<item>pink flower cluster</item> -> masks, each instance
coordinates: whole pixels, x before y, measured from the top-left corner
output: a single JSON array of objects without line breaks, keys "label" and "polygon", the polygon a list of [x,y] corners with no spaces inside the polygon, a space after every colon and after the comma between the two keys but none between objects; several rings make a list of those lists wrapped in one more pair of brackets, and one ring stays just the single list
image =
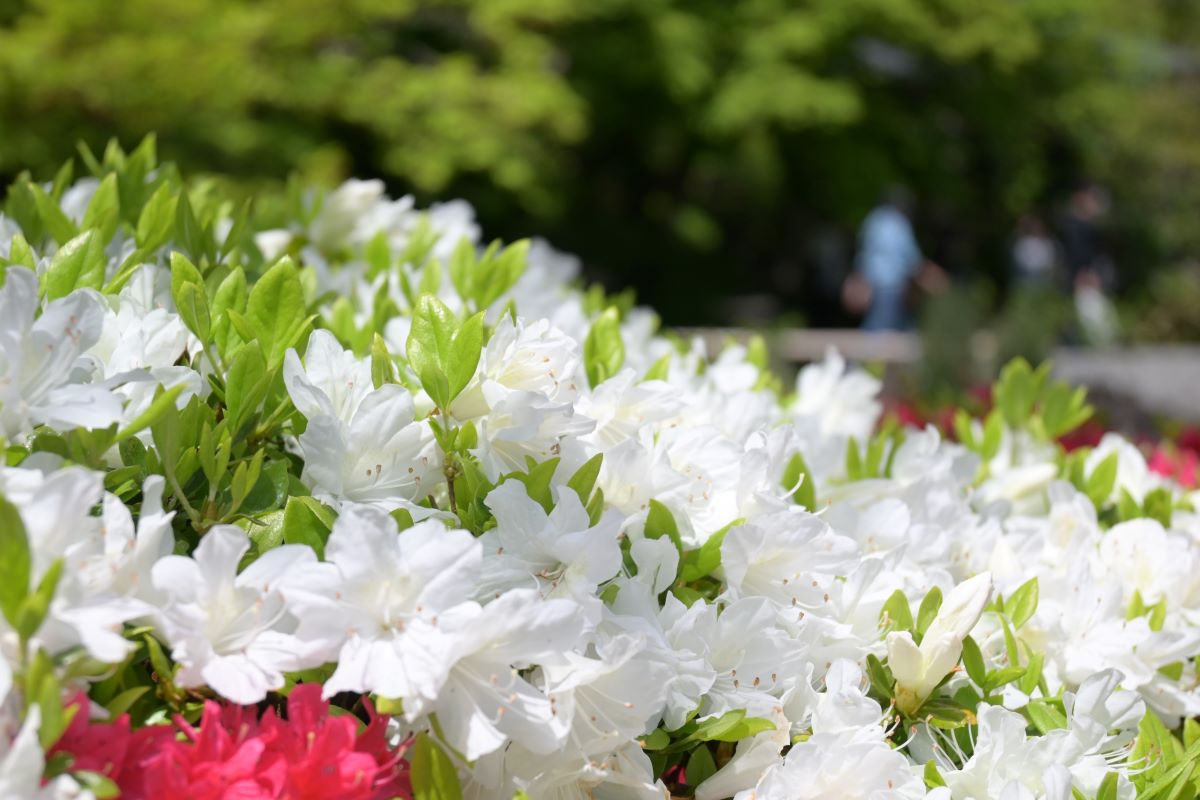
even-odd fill
[{"label": "pink flower cluster", "polygon": [[369,706],[370,724],[360,733],[354,716],[333,716],[317,685],[300,685],[289,695],[286,720],[270,709],[259,719],[255,708],[207,702],[198,727],[176,716],[174,726],[151,726],[132,731],[127,714],[110,723],[89,723],[87,696],[75,700],[79,708],[71,724],[52,752],[69,754],[73,759],[71,769],[103,773],[120,787],[122,800],[181,797],[199,800],[387,800],[412,797],[403,751],[389,748],[386,741],[386,718],[377,716]]}]

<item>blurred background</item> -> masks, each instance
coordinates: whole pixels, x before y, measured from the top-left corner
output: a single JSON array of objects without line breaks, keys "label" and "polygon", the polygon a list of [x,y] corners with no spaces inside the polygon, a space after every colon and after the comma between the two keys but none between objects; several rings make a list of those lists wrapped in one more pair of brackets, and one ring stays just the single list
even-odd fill
[{"label": "blurred background", "polygon": [[1012,353],[1041,359],[1059,345],[1200,340],[1200,3],[1185,0],[200,0],[0,0],[0,181],[26,170],[47,181],[80,140],[98,152],[113,135],[128,147],[155,130],[161,155],[191,173],[224,174],[254,190],[279,184],[290,174],[330,185],[348,176],[383,177],[392,193],[472,202],[488,235],[510,239],[535,234],[580,257],[587,277],[614,290],[630,286],[671,325],[899,329],[924,332],[922,368],[930,383],[970,383]]}]

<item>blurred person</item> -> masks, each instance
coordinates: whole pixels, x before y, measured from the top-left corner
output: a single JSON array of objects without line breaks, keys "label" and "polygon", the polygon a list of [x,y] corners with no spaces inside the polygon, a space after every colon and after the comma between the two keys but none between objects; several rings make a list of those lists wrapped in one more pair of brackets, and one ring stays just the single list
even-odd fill
[{"label": "blurred person", "polygon": [[1112,268],[1104,250],[1099,228],[1099,223],[1107,208],[1107,199],[1098,187],[1086,183],[1078,188],[1070,195],[1066,210],[1061,219],[1059,233],[1072,287],[1099,285],[1108,289],[1112,282]]},{"label": "blurred person", "polygon": [[1025,214],[1018,221],[1011,251],[1011,264],[1015,283],[1020,286],[1035,288],[1048,288],[1057,282],[1059,268],[1059,247],[1040,218],[1031,214]]},{"label": "blurred person", "polygon": [[1106,293],[1114,287],[1115,279],[1113,266],[1104,249],[1099,224],[1107,209],[1107,198],[1099,188],[1090,184],[1084,184],[1075,190],[1069,198],[1066,211],[1062,219],[1060,234],[1067,263],[1077,317],[1084,340],[1094,345],[1111,345],[1119,333],[1116,311]]},{"label": "blurred person", "polygon": [[927,291],[936,292],[945,288],[948,279],[940,267],[925,259],[918,245],[911,223],[913,196],[906,188],[892,187],[886,191],[879,205],[866,216],[860,230],[857,269],[847,280],[843,293],[843,301],[851,312],[866,313],[862,326],[867,331],[907,330],[912,324],[907,305],[910,284],[915,282]]}]

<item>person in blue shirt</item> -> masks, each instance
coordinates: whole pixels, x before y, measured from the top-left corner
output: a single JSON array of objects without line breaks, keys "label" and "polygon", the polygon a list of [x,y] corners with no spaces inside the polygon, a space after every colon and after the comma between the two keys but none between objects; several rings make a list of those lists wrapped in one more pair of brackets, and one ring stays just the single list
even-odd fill
[{"label": "person in blue shirt", "polygon": [[906,189],[892,188],[886,193],[882,202],[866,216],[860,230],[857,270],[869,289],[866,315],[862,324],[863,329],[870,331],[905,330],[912,326],[906,306],[909,285],[914,279],[925,283],[923,273],[935,269],[939,275],[934,281],[945,282],[944,272],[923,258],[910,221],[912,198]]}]

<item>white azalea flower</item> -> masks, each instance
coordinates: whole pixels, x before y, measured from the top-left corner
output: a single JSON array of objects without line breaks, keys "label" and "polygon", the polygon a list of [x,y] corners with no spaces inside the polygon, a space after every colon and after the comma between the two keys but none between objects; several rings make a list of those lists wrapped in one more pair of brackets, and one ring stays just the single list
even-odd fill
[{"label": "white azalea flower", "polygon": [[[23,522],[32,554],[31,585],[37,585],[55,560],[62,559],[64,567],[47,616],[33,641],[54,655],[82,645],[93,658],[105,663],[119,663],[133,646],[121,633],[124,623],[149,613],[151,607],[129,596],[115,578],[125,560],[110,549],[115,542],[106,538],[103,519],[92,516],[92,509],[103,501],[103,474],[78,467],[67,467],[47,473],[32,469],[0,468],[0,493],[16,506]],[[147,523],[147,531],[155,527],[152,517]]]},{"label": "white azalea flower", "polygon": [[543,665],[546,684],[557,711],[571,725],[564,750],[590,759],[608,754],[623,747],[633,739],[648,732],[660,718],[666,699],[668,671],[662,664],[646,657],[645,639],[635,635],[621,634],[596,642],[594,658],[575,652],[564,652],[560,661]]},{"label": "white azalea flower", "polygon": [[289,597],[301,622],[296,635],[311,649],[319,662],[337,662],[337,669],[325,685],[326,697],[341,691],[376,692],[386,697],[404,699],[406,715],[411,720],[419,703],[436,701],[454,660],[455,637],[440,624],[440,616],[469,601],[478,579],[482,546],[466,531],[446,529],[440,522],[427,520],[401,532],[392,516],[367,506],[350,506],[337,519],[325,548],[326,563],[310,568],[289,587]]},{"label": "white azalea flower", "polygon": [[638,383],[633,370],[625,369],[594,388],[590,395],[582,396],[576,406],[580,413],[596,422],[596,428],[584,438],[601,452],[605,452],[629,439],[636,439],[643,426],[671,419],[683,409],[684,404],[671,385],[663,381],[647,381]]},{"label": "white azalea flower", "polygon": [[160,612],[162,637],[171,645],[173,659],[182,666],[175,679],[182,687],[208,685],[227,700],[242,704],[256,703],[284,684],[283,673],[314,665],[305,659],[299,642],[292,634],[297,622],[289,612],[285,588],[290,573],[302,565],[316,563],[312,549],[299,545],[282,545],[264,553],[239,574],[238,565],[251,546],[245,533],[233,525],[218,525],[205,532],[192,557],[166,556],[153,565],[154,587],[167,598]]},{"label": "white azalea flower", "polygon": [[406,507],[418,517],[430,513],[414,504],[436,488],[441,457],[427,422],[416,420],[412,395],[399,384],[386,384],[375,390],[372,383],[369,359],[356,359],[351,352],[343,350],[331,334],[318,330],[310,336],[304,367],[294,351],[289,351],[284,361],[284,380],[295,406],[308,419],[308,427],[299,438],[300,449],[306,459],[302,479],[318,497],[333,503],[368,503],[387,510]]},{"label": "white azalea flower", "polygon": [[572,650],[583,629],[577,605],[567,600],[543,600],[533,590],[515,589],[486,605],[465,604],[444,615],[443,626],[452,638],[451,657],[455,661],[435,703],[415,702],[411,713],[435,713],[446,740],[470,761],[500,748],[511,739],[533,753],[551,753],[561,744],[568,730],[568,720],[560,716],[552,700],[521,677],[517,669]]},{"label": "white azalea flower", "polygon": [[984,573],[959,584],[946,597],[937,615],[926,631],[919,648],[908,631],[894,631],[887,636],[888,663],[897,683],[897,702],[901,709],[909,713],[914,712],[948,673],[956,666],[962,651],[963,640],[978,621],[991,596],[992,582],[990,573]]},{"label": "white azalea flower", "polygon": [[597,586],[615,575],[621,566],[621,552],[618,543],[619,513],[609,510],[594,527],[577,494],[566,487],[558,491],[554,510],[548,515],[540,504],[529,498],[524,483],[509,479],[488,494],[485,501],[495,516],[497,525],[480,537],[484,558],[477,596],[483,603],[510,589],[522,587],[536,589],[542,597],[570,597],[591,613],[598,614]]},{"label": "white azalea flower", "polygon": [[22,267],[8,267],[0,293],[0,436],[11,440],[22,438],[36,425],[44,424],[61,431],[76,427],[105,428],[121,417],[121,403],[106,387],[81,382],[79,359],[99,338],[103,323],[103,303],[95,292],[80,290],[48,303],[41,315],[34,319],[39,305],[36,275]]},{"label": "white azalea flower", "polygon": [[39,706],[32,706],[16,734],[10,741],[6,725],[0,723],[0,797],[16,800],[94,800],[94,795],[80,787],[70,776],[60,775],[43,785],[43,774],[45,767],[45,757],[38,740],[38,730],[41,720]]}]

